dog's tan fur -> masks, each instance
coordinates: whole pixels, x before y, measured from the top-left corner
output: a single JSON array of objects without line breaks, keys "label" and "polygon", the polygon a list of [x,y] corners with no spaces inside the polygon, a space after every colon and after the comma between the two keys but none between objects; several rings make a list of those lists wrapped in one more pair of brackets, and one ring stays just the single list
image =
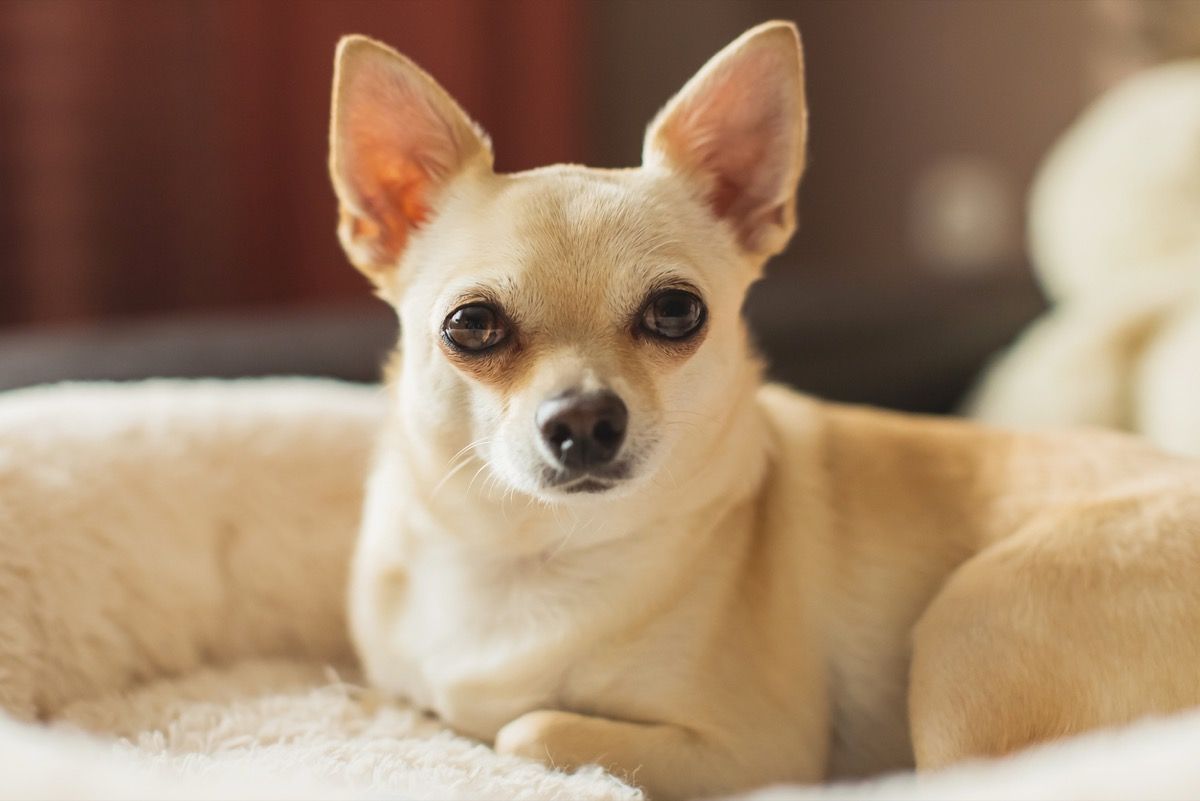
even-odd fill
[{"label": "dog's tan fur", "polygon": [[[511,175],[494,174],[489,143],[432,80],[404,57],[359,36],[339,46],[331,149],[346,251],[400,315],[404,336],[390,372],[393,417],[378,451],[352,576],[351,626],[367,676],[501,750],[568,767],[596,761],[641,783],[656,799],[707,795],[774,781],[814,781],[911,765],[929,768],[1200,701],[1200,468],[1117,435],[1097,433],[1018,435],[958,423],[824,404],[779,387],[763,386],[739,314],[744,291],[792,234],[806,128],[799,40],[792,25],[774,22],[749,31],[713,59],[650,126],[643,168],[612,172],[563,165]],[[566,495],[540,483],[534,409],[564,388],[611,387],[629,407],[630,478],[598,495]],[[506,310],[515,331],[503,354],[450,359],[438,332],[460,300],[482,294]],[[706,300],[709,318],[702,336],[685,346],[653,341],[636,333],[636,314],[653,288],[684,283]]]}]

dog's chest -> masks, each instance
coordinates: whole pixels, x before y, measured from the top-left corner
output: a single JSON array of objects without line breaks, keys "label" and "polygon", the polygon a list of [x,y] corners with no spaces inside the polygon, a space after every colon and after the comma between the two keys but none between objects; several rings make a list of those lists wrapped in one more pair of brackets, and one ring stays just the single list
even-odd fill
[{"label": "dog's chest", "polygon": [[553,706],[564,676],[577,656],[574,634],[558,594],[566,589],[532,571],[481,572],[435,558],[418,560],[411,565],[405,590],[393,608],[394,616],[383,623],[392,646],[390,663],[376,680],[433,712],[459,730],[484,739],[491,739],[500,727],[529,710]]}]

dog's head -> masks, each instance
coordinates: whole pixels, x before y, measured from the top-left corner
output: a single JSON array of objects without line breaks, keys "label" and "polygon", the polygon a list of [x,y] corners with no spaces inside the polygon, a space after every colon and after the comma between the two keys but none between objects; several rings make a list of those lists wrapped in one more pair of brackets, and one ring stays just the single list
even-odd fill
[{"label": "dog's head", "polygon": [[767,258],[784,248],[795,226],[795,190],[804,166],[806,119],[799,38],[790,23],[769,23],[750,30],[714,57],[657,116],[647,131],[641,168],[613,171],[561,165],[515,174],[496,174],[488,139],[422,69],[389,48],[363,37],[347,37],[338,48],[333,107],[331,171],[341,207],[340,238],[351,260],[397,310],[402,326],[398,396],[413,426],[436,442],[477,455],[507,487],[550,501],[596,493],[619,494],[650,480],[666,463],[673,475],[706,458],[734,398],[753,374],[739,314],[744,294]]}]

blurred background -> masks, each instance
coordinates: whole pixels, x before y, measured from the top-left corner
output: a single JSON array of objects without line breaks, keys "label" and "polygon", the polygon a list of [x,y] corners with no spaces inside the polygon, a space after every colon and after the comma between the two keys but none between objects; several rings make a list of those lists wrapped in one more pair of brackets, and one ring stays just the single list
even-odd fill
[{"label": "blurred background", "polygon": [[1024,255],[1025,194],[1042,155],[1088,102],[1127,73],[1196,48],[1194,29],[1178,22],[1198,6],[1193,0],[431,0],[337,2],[244,0],[8,0],[0,4],[0,388],[67,378],[308,373],[371,381],[395,333],[390,314],[344,259],[334,238],[335,203],[326,174],[327,116],[334,44],[342,33],[363,32],[396,46],[427,68],[493,136],[499,169],[516,170],[559,160],[618,167],[638,162],[643,128],[655,111],[709,56],[747,27],[772,17],[797,21],[805,43],[811,117],[810,166],[801,191],[801,232],[748,304],[748,313],[777,376],[827,397],[930,411],[950,411],[991,353],[1008,343],[1045,305]]}]

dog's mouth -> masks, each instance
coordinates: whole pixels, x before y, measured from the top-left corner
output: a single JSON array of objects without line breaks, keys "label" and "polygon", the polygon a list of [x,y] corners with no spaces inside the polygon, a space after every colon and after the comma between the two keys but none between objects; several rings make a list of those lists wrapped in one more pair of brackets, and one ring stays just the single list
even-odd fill
[{"label": "dog's mouth", "polygon": [[613,481],[605,481],[589,476],[586,476],[565,482],[555,487],[568,494],[584,493],[595,494],[604,492],[614,487],[619,482]]},{"label": "dog's mouth", "polygon": [[544,488],[568,494],[597,494],[607,492],[620,484],[630,476],[630,466],[626,461],[601,468],[594,468],[582,472],[557,469],[545,469],[543,476]]}]

